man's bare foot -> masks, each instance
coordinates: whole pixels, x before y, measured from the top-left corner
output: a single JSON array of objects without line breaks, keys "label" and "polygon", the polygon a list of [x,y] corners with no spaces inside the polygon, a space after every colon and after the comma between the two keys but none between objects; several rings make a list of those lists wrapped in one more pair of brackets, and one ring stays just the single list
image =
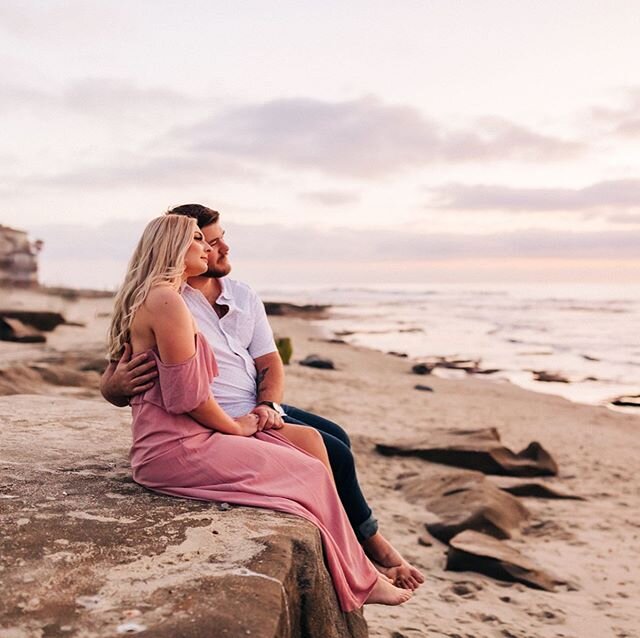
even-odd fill
[{"label": "man's bare foot", "polygon": [[381,604],[394,606],[402,604],[408,601],[413,595],[413,593],[404,589],[395,586],[387,581],[383,575],[380,575],[373,589],[364,604]]},{"label": "man's bare foot", "polygon": [[405,560],[401,555],[381,533],[378,532],[371,537],[365,540],[362,544],[365,552],[374,563],[379,571],[388,577],[392,579],[395,585],[404,589],[415,590],[424,582],[424,577],[420,571]]}]

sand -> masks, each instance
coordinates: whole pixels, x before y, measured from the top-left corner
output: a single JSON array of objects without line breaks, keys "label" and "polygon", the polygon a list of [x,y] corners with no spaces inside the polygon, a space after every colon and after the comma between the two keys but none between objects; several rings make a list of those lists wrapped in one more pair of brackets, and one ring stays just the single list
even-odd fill
[{"label": "sand", "polygon": [[[272,321],[276,334],[293,338],[293,363],[287,367],[286,402],[324,415],[343,425],[352,437],[361,482],[383,532],[403,554],[425,572],[426,582],[409,603],[401,607],[366,606],[365,611],[371,637],[396,638],[426,636],[513,638],[540,637],[630,637],[640,635],[640,479],[635,473],[640,457],[640,415],[615,413],[606,408],[578,405],[558,397],[529,392],[511,385],[474,378],[454,380],[412,375],[408,360],[360,348],[325,341],[320,322],[312,323],[298,318],[276,317]],[[508,542],[569,583],[550,593],[468,572],[445,572],[446,546],[431,538],[423,526],[429,515],[423,505],[409,504],[396,486],[401,475],[424,472],[427,462],[417,459],[379,456],[373,449],[376,442],[391,442],[440,427],[497,427],[505,444],[519,450],[535,439],[553,454],[561,470],[553,484],[585,497],[585,501],[522,499],[533,515],[526,532]],[[91,358],[99,354],[107,323],[108,300],[58,301],[21,293],[12,297],[11,303],[63,311],[70,320],[86,322],[86,327],[60,325],[45,344],[16,344],[0,342],[0,368],[33,361]],[[42,386],[36,392],[102,400],[94,387]],[[337,370],[318,370],[300,366],[297,362],[312,352],[333,358]],[[433,387],[434,393],[414,390],[416,382]]]}]

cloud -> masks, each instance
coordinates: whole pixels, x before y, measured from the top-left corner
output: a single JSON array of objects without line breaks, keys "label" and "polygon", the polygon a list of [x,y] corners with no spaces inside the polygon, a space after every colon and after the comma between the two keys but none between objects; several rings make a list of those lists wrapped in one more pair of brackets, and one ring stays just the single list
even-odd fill
[{"label": "cloud", "polygon": [[162,110],[175,113],[176,110],[202,106],[204,102],[192,96],[163,87],[140,85],[125,79],[104,77],[89,77],[76,81],[58,92],[29,86],[4,82],[0,87],[0,105],[5,111],[17,108],[27,108],[31,110],[45,110],[49,112],[53,108],[89,115],[108,115],[114,118],[127,114],[137,112],[149,117],[151,112],[156,113]]},{"label": "cloud", "polygon": [[89,167],[83,167],[53,174],[34,174],[17,179],[11,179],[12,187],[3,189],[7,195],[29,189],[107,189],[119,187],[153,187],[157,188],[199,184],[217,184],[220,180],[239,179],[246,181],[254,181],[260,177],[258,171],[227,158],[210,156],[181,156],[177,154],[167,154],[149,158],[142,154],[138,155],[129,153],[120,155],[117,160],[106,161]]},{"label": "cloud", "polygon": [[148,87],[140,86],[130,81],[116,78],[109,78],[91,77],[76,82],[66,89],[62,96],[62,101],[72,109],[87,112],[106,112],[116,115],[119,111],[133,109],[165,108],[172,109],[191,105],[194,100],[185,94],[163,87]]},{"label": "cloud", "polygon": [[609,127],[613,133],[623,137],[635,137],[640,136],[640,87],[630,87],[625,92],[624,104],[616,107],[595,107],[589,110],[591,116],[597,123],[603,123]]},{"label": "cloud", "polygon": [[236,107],[208,118],[195,125],[175,130],[174,136],[187,141],[194,151],[224,153],[253,162],[269,162],[286,167],[315,169],[328,174],[372,178],[411,167],[417,167],[440,162],[462,162],[496,160],[514,160],[545,161],[572,157],[583,150],[580,144],[540,134],[500,118],[490,117],[478,119],[470,129],[449,130],[422,115],[416,108],[404,105],[388,105],[372,96],[350,101],[331,102],[308,98],[282,99]]},{"label": "cloud", "polygon": [[626,215],[622,214],[618,214],[614,215],[607,216],[607,221],[616,224],[632,224],[636,225],[640,224],[640,214],[630,214]]},{"label": "cloud", "polygon": [[640,207],[640,179],[602,181],[580,189],[556,188],[521,188],[498,185],[475,184],[469,185],[455,183],[428,189],[434,199],[429,207],[460,210],[498,210],[519,212],[570,211],[585,211],[604,208],[631,209]]},{"label": "cloud", "polygon": [[299,193],[298,197],[303,200],[329,207],[338,206],[354,203],[360,200],[360,196],[354,192],[338,190],[326,190],[322,191],[312,191]]}]

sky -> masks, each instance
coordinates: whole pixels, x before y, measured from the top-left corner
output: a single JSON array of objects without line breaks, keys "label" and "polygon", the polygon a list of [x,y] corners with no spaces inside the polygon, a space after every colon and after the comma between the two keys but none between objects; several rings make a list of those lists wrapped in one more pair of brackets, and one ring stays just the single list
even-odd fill
[{"label": "sky", "polygon": [[611,281],[640,281],[640,1],[506,0],[291,1],[47,0],[0,0],[0,223],[29,231],[31,238],[44,240],[40,279],[50,284],[98,288],[117,288],[134,246],[147,221],[176,205],[197,201],[220,211],[231,247],[234,275],[258,286],[364,283]]}]

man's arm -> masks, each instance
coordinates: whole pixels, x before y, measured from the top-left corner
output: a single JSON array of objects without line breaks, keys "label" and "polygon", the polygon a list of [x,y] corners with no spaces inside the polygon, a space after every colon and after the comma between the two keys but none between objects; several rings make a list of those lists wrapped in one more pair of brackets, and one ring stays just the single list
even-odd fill
[{"label": "man's arm", "polygon": [[252,412],[258,415],[260,420],[259,425],[260,429],[280,428],[284,423],[280,414],[266,405],[258,405],[262,401],[281,402],[284,395],[284,368],[279,353],[275,351],[258,357],[254,360],[257,371],[257,405]]},{"label": "man's arm", "polygon": [[126,344],[123,354],[117,362],[111,361],[101,378],[100,389],[104,398],[117,407],[128,406],[130,397],[144,392],[152,387],[157,374],[156,364],[154,358],[148,358],[147,353],[141,353],[132,358],[130,344]]},{"label": "man's arm", "polygon": [[284,395],[284,367],[281,359],[279,353],[275,351],[256,358],[255,361],[257,372],[257,403],[264,401],[270,401],[280,403]]}]

